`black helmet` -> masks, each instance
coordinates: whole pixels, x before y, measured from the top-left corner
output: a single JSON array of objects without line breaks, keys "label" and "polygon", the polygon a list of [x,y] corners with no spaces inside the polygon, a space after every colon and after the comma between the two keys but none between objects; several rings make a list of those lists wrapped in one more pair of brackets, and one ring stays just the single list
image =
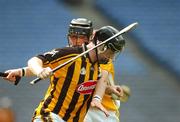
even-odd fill
[{"label": "black helmet", "polygon": [[92,21],[89,20],[85,18],[76,18],[78,19],[73,19],[70,23],[69,28],[68,35],[74,34],[79,35],[84,35],[88,37],[88,38],[92,35],[93,29],[92,25]]},{"label": "black helmet", "polygon": [[[102,41],[106,41],[105,40],[111,37],[119,32],[118,30],[111,26],[105,26],[101,28],[96,32],[96,33],[94,38],[96,42],[96,40]],[[109,48],[114,52],[121,51],[122,51],[122,50],[125,45],[125,40],[122,36],[122,35],[118,36],[117,37],[110,40],[104,44],[104,47]]]}]

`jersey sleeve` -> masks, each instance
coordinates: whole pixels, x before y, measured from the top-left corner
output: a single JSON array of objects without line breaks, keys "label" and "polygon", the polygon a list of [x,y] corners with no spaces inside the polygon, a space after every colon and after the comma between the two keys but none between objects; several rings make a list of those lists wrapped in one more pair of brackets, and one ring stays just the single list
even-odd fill
[{"label": "jersey sleeve", "polygon": [[44,63],[48,63],[52,61],[57,59],[59,56],[57,56],[64,52],[60,51],[63,49],[57,48],[59,49],[54,49],[50,51],[43,53],[45,54],[40,54],[36,56],[36,57],[40,58],[43,62]]},{"label": "jersey sleeve", "polygon": [[73,57],[79,54],[80,52],[81,54],[82,48],[65,47],[63,48],[57,48],[43,54],[40,54],[36,56],[42,60],[44,64],[47,64],[52,62],[61,58],[68,57]]}]

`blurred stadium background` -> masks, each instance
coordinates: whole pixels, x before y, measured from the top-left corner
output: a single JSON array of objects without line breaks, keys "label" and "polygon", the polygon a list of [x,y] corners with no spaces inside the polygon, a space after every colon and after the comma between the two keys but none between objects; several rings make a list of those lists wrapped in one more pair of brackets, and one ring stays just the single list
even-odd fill
[{"label": "blurred stadium background", "polygon": [[[120,55],[115,63],[116,77],[117,84],[124,84],[129,86],[132,90],[132,95],[128,102],[129,103],[121,104],[121,122],[180,122],[180,62],[180,38],[179,34],[180,28],[179,24],[180,18],[179,9],[180,3],[178,0],[153,0],[149,1],[143,0],[110,0],[41,0],[0,0],[0,71],[4,71],[11,68],[16,68],[26,66],[27,60],[38,53],[53,49],[53,48],[66,46],[67,42],[66,36],[69,23],[73,18],[82,17],[90,19],[94,22],[94,27],[98,28],[105,25],[112,25],[119,29],[119,30],[128,25],[134,22],[138,22],[140,24],[137,28],[126,35],[127,43],[125,51]],[[48,79],[33,86],[28,83],[34,78],[23,78],[18,86],[14,86],[1,79],[0,80],[0,100],[8,97],[8,104],[11,103],[11,106],[16,114],[17,122],[26,122],[30,121],[34,110],[41,100],[48,85]]]}]

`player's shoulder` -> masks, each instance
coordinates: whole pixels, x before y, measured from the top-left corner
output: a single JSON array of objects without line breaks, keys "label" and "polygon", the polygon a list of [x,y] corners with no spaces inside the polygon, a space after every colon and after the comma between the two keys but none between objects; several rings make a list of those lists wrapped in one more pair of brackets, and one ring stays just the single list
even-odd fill
[{"label": "player's shoulder", "polygon": [[52,61],[57,60],[61,58],[74,57],[81,53],[82,53],[82,49],[81,47],[75,48],[77,47],[64,47],[62,48],[55,48],[50,51],[46,52],[42,54],[37,55],[37,57],[43,60],[44,62],[49,61],[49,62]]},{"label": "player's shoulder", "polygon": [[114,65],[110,60],[108,63],[104,64],[100,64],[100,67],[114,67]]},{"label": "player's shoulder", "polygon": [[114,64],[111,62],[106,63],[108,64],[100,64],[100,68],[103,70],[106,70],[110,72],[114,70]]}]

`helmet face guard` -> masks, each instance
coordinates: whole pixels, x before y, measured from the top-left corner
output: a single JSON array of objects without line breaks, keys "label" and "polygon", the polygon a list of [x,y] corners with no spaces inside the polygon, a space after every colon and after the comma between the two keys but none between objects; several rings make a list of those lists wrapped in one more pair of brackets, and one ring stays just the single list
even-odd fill
[{"label": "helmet face guard", "polygon": [[92,28],[90,27],[84,27],[71,25],[70,24],[69,29],[68,35],[83,35],[88,37],[89,38],[92,34]]},{"label": "helmet face guard", "polygon": [[68,35],[74,34],[75,35],[83,35],[88,37],[89,38],[92,34],[93,30],[92,23],[91,21],[84,18],[76,18],[78,19],[73,19],[70,24],[69,27]]}]

